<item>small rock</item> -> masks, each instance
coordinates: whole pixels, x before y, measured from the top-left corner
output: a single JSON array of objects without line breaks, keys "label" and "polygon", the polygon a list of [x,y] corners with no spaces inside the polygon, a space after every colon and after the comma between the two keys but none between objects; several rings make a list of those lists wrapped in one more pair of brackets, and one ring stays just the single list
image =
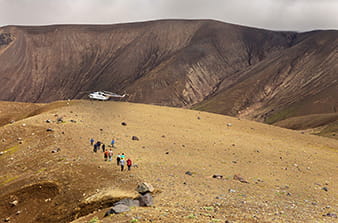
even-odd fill
[{"label": "small rock", "polygon": [[11,120],[10,123],[11,124],[15,123],[15,120]]},{"label": "small rock", "polygon": [[21,211],[19,209],[16,213],[16,215],[22,214],[21,213]]},{"label": "small rock", "polygon": [[49,120],[44,121],[47,123],[51,123],[53,121]]},{"label": "small rock", "polygon": [[17,206],[18,202],[19,201],[15,200],[9,203],[11,206]]},{"label": "small rock", "polygon": [[328,213],[322,216],[330,217],[337,218],[337,215],[333,213]]},{"label": "small rock", "polygon": [[62,151],[60,150],[62,149],[58,148],[53,150],[50,152],[55,153]]},{"label": "small rock", "polygon": [[3,155],[5,153],[1,151],[0,154],[1,155]]},{"label": "small rock", "polygon": [[4,219],[4,222],[10,222],[10,217],[8,217]]},{"label": "small rock", "polygon": [[169,152],[164,153],[167,154],[169,154]]},{"label": "small rock", "polygon": [[127,123],[126,122],[122,122],[121,125],[123,126],[127,126]]},{"label": "small rock", "polygon": [[224,177],[222,175],[216,174],[211,177],[218,179],[222,179]]},{"label": "small rock", "polygon": [[233,177],[234,180],[237,180],[241,182],[242,183],[250,183],[244,179],[244,178],[239,175],[236,175],[236,173]]},{"label": "small rock", "polygon": [[70,120],[70,122],[74,123],[78,122],[75,120]]},{"label": "small rock", "polygon": [[232,123],[227,123],[228,128],[229,127],[232,127]]},{"label": "small rock", "polygon": [[285,195],[289,196],[293,195],[289,192]]},{"label": "small rock", "polygon": [[144,194],[148,192],[153,192],[154,190],[153,186],[151,184],[144,182],[143,183],[139,183],[136,189],[137,192],[141,194]]},{"label": "small rock", "polygon": [[54,130],[52,128],[48,128],[46,131],[48,132],[52,132]]},{"label": "small rock", "polygon": [[198,115],[197,119],[200,120],[201,119]]},{"label": "small rock", "polygon": [[237,192],[235,191],[237,190],[229,189],[228,192],[233,193]]},{"label": "small rock", "polygon": [[132,136],[132,140],[140,141],[138,140],[140,139],[136,136]]},{"label": "small rock", "polygon": [[27,125],[24,123],[23,122],[22,127],[25,127]]},{"label": "small rock", "polygon": [[324,187],[321,189],[327,192],[328,190],[328,188],[326,187]]},{"label": "small rock", "polygon": [[189,171],[186,171],[185,174],[191,176],[193,175],[193,173]]},{"label": "small rock", "polygon": [[57,117],[57,123],[62,123],[63,121],[63,117],[59,117],[58,119]]}]

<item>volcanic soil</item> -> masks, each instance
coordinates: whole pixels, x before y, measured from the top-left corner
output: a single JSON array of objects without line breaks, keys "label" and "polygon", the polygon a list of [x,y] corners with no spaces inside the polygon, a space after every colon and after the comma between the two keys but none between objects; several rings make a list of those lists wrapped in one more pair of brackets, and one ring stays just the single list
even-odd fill
[{"label": "volcanic soil", "polygon": [[[120,102],[106,102],[71,100],[38,105],[15,103],[10,105],[0,102],[1,118],[12,114],[10,107],[17,107],[17,115],[9,117],[16,122],[4,123],[0,128],[0,218],[12,222],[103,222],[303,222],[337,222],[338,206],[337,174],[338,166],[338,140],[331,139],[236,118],[204,112],[158,106]],[[154,207],[133,207],[129,213],[113,215],[103,218],[104,214],[114,202],[127,197],[133,198],[137,196],[135,189],[139,182],[148,182],[154,186]],[[117,143],[113,149],[114,155],[124,152],[138,167],[133,167],[131,171],[121,172],[115,161],[111,162],[104,161],[102,151],[94,153],[89,141],[91,137],[108,145],[113,137]],[[220,179],[211,177],[216,174],[223,175]],[[240,176],[243,182],[238,181],[234,175]],[[132,140],[132,136],[137,136],[140,140]]]}]

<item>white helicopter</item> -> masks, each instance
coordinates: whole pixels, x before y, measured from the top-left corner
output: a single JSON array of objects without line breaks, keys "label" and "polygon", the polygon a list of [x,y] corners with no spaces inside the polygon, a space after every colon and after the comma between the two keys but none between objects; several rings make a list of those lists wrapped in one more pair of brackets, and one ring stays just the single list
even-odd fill
[{"label": "white helicopter", "polygon": [[108,100],[112,97],[117,98],[123,98],[128,95],[126,94],[121,95],[107,91],[94,91],[96,92],[89,93],[88,96],[90,99],[94,99],[104,101]]}]

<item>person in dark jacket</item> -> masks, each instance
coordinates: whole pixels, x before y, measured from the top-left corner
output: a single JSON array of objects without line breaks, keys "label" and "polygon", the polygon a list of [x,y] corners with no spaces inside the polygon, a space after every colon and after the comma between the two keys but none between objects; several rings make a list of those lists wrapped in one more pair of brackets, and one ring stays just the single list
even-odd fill
[{"label": "person in dark jacket", "polygon": [[121,157],[119,153],[118,154],[116,160],[117,161],[117,165],[121,165],[120,164]]},{"label": "person in dark jacket", "polygon": [[93,145],[93,144],[95,140],[92,138],[90,140],[91,145]]},{"label": "person in dark jacket", "polygon": [[105,144],[102,144],[102,151],[105,152]]}]

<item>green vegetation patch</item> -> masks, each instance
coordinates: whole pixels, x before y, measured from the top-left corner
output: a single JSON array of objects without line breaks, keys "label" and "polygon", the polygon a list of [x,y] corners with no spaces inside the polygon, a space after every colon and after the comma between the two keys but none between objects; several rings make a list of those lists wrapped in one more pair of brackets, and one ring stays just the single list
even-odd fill
[{"label": "green vegetation patch", "polygon": [[274,113],[265,119],[267,120],[263,121],[268,124],[272,124],[279,121],[283,120],[292,116],[294,116],[294,114],[296,110],[297,109],[293,107],[289,107],[289,108],[279,111],[275,113]]},{"label": "green vegetation patch", "polygon": [[12,177],[5,177],[1,178],[0,186],[2,186],[12,181],[13,181],[19,177],[20,176],[14,176]]},{"label": "green vegetation patch", "polygon": [[90,221],[89,219],[88,223],[99,223],[100,221],[96,215],[95,217],[93,217]]}]

